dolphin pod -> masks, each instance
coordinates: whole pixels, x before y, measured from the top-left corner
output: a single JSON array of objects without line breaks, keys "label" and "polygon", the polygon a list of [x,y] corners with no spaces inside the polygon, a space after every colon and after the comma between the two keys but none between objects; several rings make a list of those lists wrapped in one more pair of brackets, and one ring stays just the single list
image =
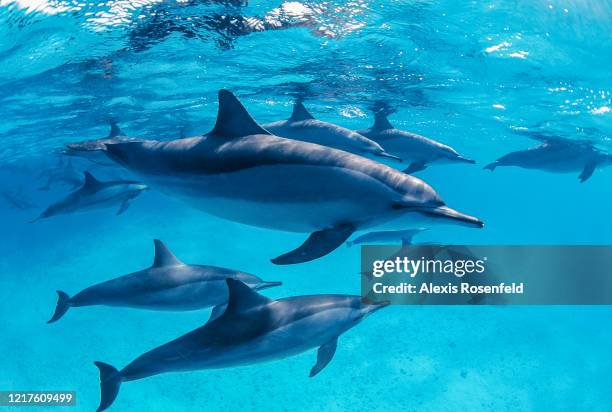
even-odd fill
[{"label": "dolphin pod", "polygon": [[295,103],[291,117],[287,120],[279,121],[262,125],[264,129],[277,136],[314,143],[342,150],[360,155],[364,155],[369,154],[377,156],[400,160],[399,158],[388,153],[376,142],[369,139],[358,133],[337,125],[315,119],[308,111],[300,101]]},{"label": "dolphin pod", "polygon": [[84,172],[84,183],[79,189],[71,193],[60,201],[50,206],[38,217],[30,222],[32,222],[58,215],[78,213],[98,209],[110,207],[119,203],[118,215],[122,214],[129,206],[130,200],[140,195],[143,191],[148,190],[147,186],[139,182],[122,180],[103,182],[99,181],[88,172]]},{"label": "dolphin pod", "polygon": [[100,373],[101,399],[97,412],[107,409],[114,401],[123,382],[136,380],[163,373],[207,369],[217,369],[264,362],[289,357],[318,347],[317,360],[310,372],[311,377],[315,376],[329,364],[335,354],[339,336],[356,325],[368,315],[387,305],[387,302],[366,305],[359,296],[341,295],[322,295],[300,296],[272,300],[257,293],[235,278],[226,278],[229,295],[227,307],[221,315],[202,326],[174,340],[149,351],[138,357],[121,370],[102,362],[94,362]]},{"label": "dolphin pod", "polygon": [[225,280],[229,278],[238,279],[256,291],[279,285],[282,282],[266,282],[254,275],[221,267],[185,264],[174,256],[161,240],[154,239],[155,253],[152,267],[91,286],[71,297],[62,291],[58,291],[58,301],[53,317],[46,323],[52,323],[60,319],[70,307],[77,307],[98,305],[128,307],[155,310],[183,311],[214,307],[212,319],[224,310],[228,294]]},{"label": "dolphin pod", "polygon": [[424,170],[429,164],[436,163],[465,163],[474,164],[475,161],[462,156],[454,149],[448,146],[426,137],[413,133],[394,128],[388,120],[386,116],[382,111],[375,112],[375,122],[369,129],[359,130],[357,132],[381,145],[392,154],[399,156],[403,162],[410,162],[409,166],[403,172],[409,174]]},{"label": "dolphin pod", "polygon": [[527,133],[528,136],[541,142],[541,144],[527,149],[509,153],[483,168],[492,171],[501,166],[515,166],[523,168],[540,170],[559,173],[565,173],[580,172],[578,179],[583,182],[590,178],[598,167],[608,166],[612,164],[612,155],[603,152],[595,147],[589,141],[579,141],[536,133]]},{"label": "dolphin pod", "polygon": [[220,90],[217,120],[213,130],[205,135],[168,141],[147,140],[104,144],[104,149],[110,158],[139,175],[148,184],[212,215],[253,226],[311,234],[301,246],[272,260],[276,264],[295,264],[317,259],[333,251],[356,231],[385,226],[395,229],[440,223],[447,223],[479,228],[485,226],[481,220],[448,207],[434,190],[424,181],[367,158],[325,146],[276,136],[257,124],[235,96],[227,90]]}]

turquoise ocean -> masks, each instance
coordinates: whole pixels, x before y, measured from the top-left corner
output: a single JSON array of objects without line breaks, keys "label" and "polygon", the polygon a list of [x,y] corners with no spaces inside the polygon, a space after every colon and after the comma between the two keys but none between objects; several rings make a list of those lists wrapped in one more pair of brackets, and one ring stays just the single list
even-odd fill
[{"label": "turquoise ocean", "polygon": [[[162,140],[207,133],[215,123],[218,89],[233,90],[259,123],[288,118],[295,99],[302,99],[315,117],[356,130],[372,125],[372,107],[382,102],[396,110],[389,118],[395,127],[437,139],[476,160],[477,164],[435,165],[419,173],[452,207],[483,219],[486,228],[438,227],[419,236],[416,241],[484,245],[612,244],[612,167],[599,170],[583,184],[574,175],[513,168],[483,170],[483,166],[509,152],[538,144],[518,131],[534,129],[595,143],[601,150],[612,152],[612,36],[612,2],[590,0],[442,1],[203,1],[110,0],[102,3],[58,0],[1,0],[0,15],[0,192],[17,194],[29,207],[16,207],[3,197],[0,201],[1,252],[0,257],[0,390],[76,390],[78,405],[58,410],[94,411],[99,401],[99,374],[92,361],[101,360],[122,367],[142,353],[206,323],[210,311],[164,312],[105,307],[76,308],[55,324],[46,324],[55,306],[57,288],[72,294],[92,284],[148,267],[153,259],[153,238],[161,238],[182,261],[240,269],[284,285],[264,291],[270,297],[325,293],[359,294],[359,248],[342,247],[319,260],[294,266],[275,266],[268,260],[299,245],[306,236],[246,226],[210,216],[155,190],[144,193],[119,217],[115,208],[27,223],[71,190],[67,184],[53,181],[49,190],[40,190],[55,171],[71,166],[79,174],[87,169],[101,179],[134,178],[127,171],[61,155],[65,143],[105,137],[113,120],[130,136]],[[282,360],[237,368],[166,374],[124,384],[111,411],[359,411],[612,411],[612,308],[608,306],[390,306],[341,336],[333,362],[315,379],[307,376],[316,358],[315,350]],[[582,273],[581,282],[589,282],[589,273]]]}]

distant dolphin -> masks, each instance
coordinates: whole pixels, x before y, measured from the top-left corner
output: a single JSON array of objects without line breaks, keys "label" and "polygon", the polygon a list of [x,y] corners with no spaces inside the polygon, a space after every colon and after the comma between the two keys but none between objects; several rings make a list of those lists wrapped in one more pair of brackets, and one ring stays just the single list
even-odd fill
[{"label": "distant dolphin", "polygon": [[89,140],[81,142],[78,145],[66,144],[66,149],[63,153],[64,155],[78,157],[86,159],[94,163],[104,166],[111,166],[116,164],[108,161],[110,160],[100,151],[104,149],[105,144],[135,141],[141,141],[142,139],[127,136],[120,128],[115,121],[111,121],[109,134],[106,138]]},{"label": "distant dolphin", "polygon": [[417,229],[412,229],[396,231],[386,231],[370,232],[360,236],[351,241],[347,241],[346,244],[349,248],[354,245],[365,244],[398,243],[406,245],[411,243],[414,236],[427,230],[427,228],[421,228]]},{"label": "distant dolphin", "polygon": [[221,267],[185,264],[176,258],[160,240],[154,239],[155,257],[152,267],[91,286],[71,297],[62,291],[58,291],[58,301],[53,317],[46,323],[51,323],[60,319],[70,307],[76,307],[97,305],[139,308],[155,310],[182,311],[195,310],[214,306],[213,318],[221,314],[225,307],[228,296],[226,278],[238,279],[254,289],[259,290],[280,285],[282,282],[266,282],[254,275]]},{"label": "distant dolphin", "polygon": [[110,407],[117,395],[122,382],[136,380],[163,373],[207,369],[217,369],[270,361],[293,356],[318,346],[317,362],[309,373],[312,378],[328,365],[335,353],[339,336],[356,325],[368,315],[387,305],[387,301],[376,304],[364,304],[359,296],[339,295],[319,295],[291,297],[278,300],[271,300],[257,293],[241,282],[228,277],[229,299],[227,308],[221,316],[178,338],[141,355],[121,370],[101,362],[94,362],[100,371],[101,400],[97,411],[102,411]]},{"label": "distant dolphin", "polygon": [[292,115],[289,119],[261,125],[264,129],[277,136],[318,144],[350,152],[355,154],[362,155],[370,154],[382,157],[390,158],[400,161],[398,157],[390,155],[377,143],[363,136],[358,133],[337,125],[315,119],[307,110],[301,102],[297,102],[294,106]]},{"label": "distant dolphin", "polygon": [[148,190],[148,186],[136,181],[126,181],[122,180],[103,182],[97,180],[88,172],[84,172],[85,180],[81,188],[71,193],[62,200],[50,206],[37,218],[31,222],[58,215],[77,213],[98,209],[110,207],[119,204],[119,209],[117,215],[122,214],[129,206],[129,201],[142,193],[143,191]]},{"label": "distant dolphin", "polygon": [[448,146],[426,137],[413,133],[397,129],[392,126],[384,113],[379,111],[375,115],[375,122],[371,128],[357,131],[360,134],[380,144],[390,153],[399,157],[402,161],[411,164],[403,171],[406,173],[414,173],[425,169],[427,165],[435,163],[439,164],[444,163],[466,163],[475,164],[474,160],[468,159],[462,156],[454,149]]},{"label": "distant dolphin", "polygon": [[70,159],[65,165],[61,157],[55,168],[42,172],[40,177],[46,177],[46,183],[38,190],[46,191],[56,184],[60,184],[64,186],[69,186],[72,188],[76,188],[82,184],[81,175],[74,167]]},{"label": "distant dolphin", "polygon": [[219,93],[219,110],[216,125],[208,135],[170,141],[150,141],[110,144],[104,145],[109,156],[161,190],[184,200],[195,207],[222,218],[255,226],[311,234],[302,246],[273,260],[274,264],[291,264],[305,262],[324,256],[339,247],[353,232],[387,225],[394,229],[443,223],[451,223],[480,228],[484,225],[480,220],[449,208],[429,185],[418,179],[366,158],[323,146],[274,136],[257,124],[233,94],[222,89]]},{"label": "distant dolphin", "polygon": [[493,171],[500,166],[513,166],[559,173],[565,173],[580,172],[578,178],[580,182],[584,182],[591,177],[596,168],[612,165],[612,155],[605,153],[594,147],[592,143],[584,141],[577,141],[564,138],[533,133],[528,136],[542,142],[540,145],[523,150],[509,153],[483,168]]},{"label": "distant dolphin", "polygon": [[28,197],[24,192],[23,185],[19,185],[16,189],[9,189],[2,191],[2,195],[10,206],[15,209],[23,211],[24,210],[32,209],[37,207]]}]

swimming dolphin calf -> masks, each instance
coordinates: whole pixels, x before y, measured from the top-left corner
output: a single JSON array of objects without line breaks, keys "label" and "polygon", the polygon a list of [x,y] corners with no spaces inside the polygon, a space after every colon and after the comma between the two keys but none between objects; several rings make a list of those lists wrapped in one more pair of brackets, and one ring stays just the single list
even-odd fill
[{"label": "swimming dolphin calf", "polygon": [[121,180],[102,182],[97,180],[88,172],[84,172],[84,183],[79,189],[71,193],[62,200],[50,206],[37,218],[32,221],[32,222],[58,215],[78,213],[98,209],[110,207],[119,204],[117,215],[122,214],[129,206],[130,200],[140,195],[143,191],[148,190],[148,186],[136,181]]},{"label": "swimming dolphin calf", "polygon": [[215,369],[240,366],[286,358],[318,347],[317,360],[310,372],[311,377],[317,375],[332,359],[337,347],[338,337],[356,325],[368,315],[386,306],[387,302],[366,305],[359,296],[341,295],[319,295],[290,297],[273,301],[256,292],[238,280],[228,277],[229,298],[226,310],[222,315],[199,328],[141,355],[121,370],[102,362],[94,362],[100,372],[101,400],[97,411],[104,410],[111,406],[118,393],[121,383],[136,380],[163,373],[207,369]]},{"label": "swimming dolphin calf", "polygon": [[542,142],[540,145],[509,153],[483,168],[493,171],[500,166],[515,166],[523,168],[540,170],[559,173],[565,173],[580,172],[578,179],[583,182],[590,178],[597,168],[612,165],[612,155],[605,153],[598,149],[590,142],[573,140],[554,136],[533,133],[528,136]]},{"label": "swimming dolphin calf", "polygon": [[217,317],[225,308],[228,296],[226,279],[231,278],[238,279],[255,290],[260,290],[275,286],[281,285],[281,282],[266,282],[254,275],[221,267],[185,264],[174,256],[161,240],[154,239],[155,253],[154,261],[152,267],[91,286],[71,297],[63,291],[58,291],[58,300],[54,314],[47,323],[52,323],[60,319],[70,307],[77,307],[99,305],[173,311],[186,311],[214,307],[212,318]]},{"label": "swimming dolphin calf", "polygon": [[397,129],[392,126],[388,120],[386,115],[381,111],[375,112],[375,122],[369,129],[359,130],[356,132],[382,145],[388,152],[401,158],[402,162],[410,163],[408,167],[403,170],[406,173],[414,173],[425,169],[429,164],[458,163],[465,163],[474,164],[475,161],[464,157],[451,147],[426,137],[413,133]]},{"label": "swimming dolphin calf", "polygon": [[308,111],[299,100],[294,106],[292,114],[289,119],[261,125],[264,129],[277,136],[314,143],[342,150],[361,155],[370,154],[377,156],[391,158],[396,160],[400,160],[398,157],[389,155],[381,145],[363,136],[358,133],[337,125],[315,119]]},{"label": "swimming dolphin calf", "polygon": [[411,244],[414,236],[427,230],[427,228],[420,228],[416,229],[412,229],[396,231],[387,231],[369,232],[356,238],[351,241],[347,241],[346,244],[349,248],[354,245],[367,244],[394,243],[399,242],[403,244]]},{"label": "swimming dolphin calf", "polygon": [[222,89],[219,93],[219,111],[214,129],[206,135],[170,141],[152,141],[106,144],[105,149],[109,157],[138,174],[148,183],[208,213],[233,221],[260,227],[311,234],[302,246],[271,261],[276,264],[291,264],[305,262],[324,256],[337,248],[354,232],[387,225],[396,230],[404,227],[427,226],[437,223],[450,223],[482,228],[483,221],[449,208],[431,187],[421,180],[369,159],[343,151],[311,143],[274,136],[257,124],[233,94]]}]

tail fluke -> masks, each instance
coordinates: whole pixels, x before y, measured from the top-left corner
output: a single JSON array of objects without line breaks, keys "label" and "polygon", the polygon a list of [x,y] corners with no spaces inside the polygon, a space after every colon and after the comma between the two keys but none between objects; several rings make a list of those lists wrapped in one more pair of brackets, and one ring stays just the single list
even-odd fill
[{"label": "tail fluke", "polygon": [[119,371],[111,365],[97,361],[93,363],[98,367],[100,374],[100,378],[101,400],[97,412],[103,411],[111,406],[118,394],[121,385],[122,377]]},{"label": "tail fluke", "polygon": [[51,319],[46,324],[52,323],[60,319],[66,312],[70,306],[69,299],[70,299],[69,295],[62,291],[57,291],[58,296],[58,300],[56,306],[55,311]]}]

